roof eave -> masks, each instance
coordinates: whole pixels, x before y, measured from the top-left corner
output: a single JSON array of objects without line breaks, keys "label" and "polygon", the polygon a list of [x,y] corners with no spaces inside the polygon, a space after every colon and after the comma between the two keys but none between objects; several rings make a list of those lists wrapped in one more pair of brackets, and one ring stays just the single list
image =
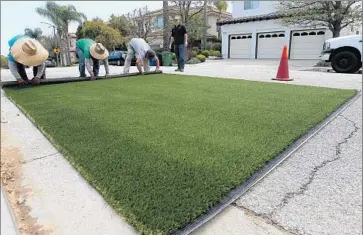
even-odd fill
[{"label": "roof eave", "polygon": [[284,17],[283,15],[275,14],[273,15],[268,15],[257,17],[249,17],[233,19],[217,22],[217,26],[219,26],[233,24],[243,23],[252,22],[260,21],[269,20],[279,19]]}]

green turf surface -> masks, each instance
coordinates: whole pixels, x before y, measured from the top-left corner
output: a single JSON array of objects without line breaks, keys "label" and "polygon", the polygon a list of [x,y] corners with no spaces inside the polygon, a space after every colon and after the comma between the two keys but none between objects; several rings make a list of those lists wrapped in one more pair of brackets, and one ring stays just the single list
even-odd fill
[{"label": "green turf surface", "polygon": [[28,89],[5,89],[8,96],[12,99],[26,112],[78,170],[104,197],[113,207],[140,231],[149,234],[166,234],[181,228],[201,215],[222,199],[234,188],[242,183],[262,166],[274,157],[297,138],[305,133],[355,93],[351,90],[342,90],[290,85],[175,75],[160,74],[128,78],[41,86]]}]

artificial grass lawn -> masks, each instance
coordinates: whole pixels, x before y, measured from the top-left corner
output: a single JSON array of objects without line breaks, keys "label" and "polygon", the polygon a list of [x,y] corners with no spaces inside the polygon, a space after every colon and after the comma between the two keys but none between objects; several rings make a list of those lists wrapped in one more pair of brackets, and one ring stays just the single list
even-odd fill
[{"label": "artificial grass lawn", "polygon": [[305,133],[350,97],[354,95],[356,91],[255,82],[175,75],[160,74],[128,78],[41,86],[28,89],[5,89],[8,96],[16,102],[36,123],[58,147],[91,184],[96,188],[114,208],[142,232],[149,234],[166,234],[181,228],[201,215],[222,199],[234,188],[239,185],[296,139]]}]

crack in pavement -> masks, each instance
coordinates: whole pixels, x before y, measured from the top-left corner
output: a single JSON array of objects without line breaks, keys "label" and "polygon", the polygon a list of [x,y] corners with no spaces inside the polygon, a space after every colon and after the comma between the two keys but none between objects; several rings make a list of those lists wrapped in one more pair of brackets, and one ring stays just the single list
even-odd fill
[{"label": "crack in pavement", "polygon": [[57,152],[44,156],[40,157],[25,161],[22,161],[21,164],[25,164],[38,160],[52,156],[56,155],[57,154],[59,153]]},{"label": "crack in pavement", "polygon": [[[271,225],[275,227],[281,231],[286,233],[290,235],[298,235],[298,233],[293,232],[289,230],[288,230],[279,224],[268,217],[264,214],[260,214],[253,211],[241,205],[239,205],[235,202],[230,205],[233,206],[238,209],[244,211],[247,215],[250,214],[253,216],[260,218],[262,218],[265,222],[266,223]],[[269,235],[271,233],[265,228],[253,221],[254,224],[259,227],[268,232]]]},{"label": "crack in pavement", "polygon": [[351,120],[343,115],[338,115],[345,119],[349,122],[353,124],[354,128],[354,130],[346,137],[345,137],[343,141],[339,142],[336,146],[335,156],[333,159],[327,160],[326,160],[319,165],[314,167],[312,171],[310,173],[309,180],[300,187],[298,191],[286,193],[280,204],[271,212],[265,215],[266,216],[270,219],[272,220],[272,219],[274,215],[288,204],[290,200],[297,196],[304,194],[308,187],[313,181],[315,177],[319,170],[323,168],[330,163],[336,161],[340,159],[341,149],[342,145],[347,143],[359,129],[355,122]]}]

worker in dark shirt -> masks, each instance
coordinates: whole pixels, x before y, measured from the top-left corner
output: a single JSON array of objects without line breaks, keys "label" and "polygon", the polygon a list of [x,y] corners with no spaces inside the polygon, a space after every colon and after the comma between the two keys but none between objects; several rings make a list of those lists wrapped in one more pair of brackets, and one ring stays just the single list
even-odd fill
[{"label": "worker in dark shirt", "polygon": [[187,49],[188,43],[188,38],[187,31],[185,26],[181,24],[180,19],[178,19],[176,24],[173,28],[171,34],[170,47],[170,49],[172,44],[174,41],[174,50],[178,63],[178,69],[174,70],[176,71],[184,72],[185,58],[185,50]]}]

